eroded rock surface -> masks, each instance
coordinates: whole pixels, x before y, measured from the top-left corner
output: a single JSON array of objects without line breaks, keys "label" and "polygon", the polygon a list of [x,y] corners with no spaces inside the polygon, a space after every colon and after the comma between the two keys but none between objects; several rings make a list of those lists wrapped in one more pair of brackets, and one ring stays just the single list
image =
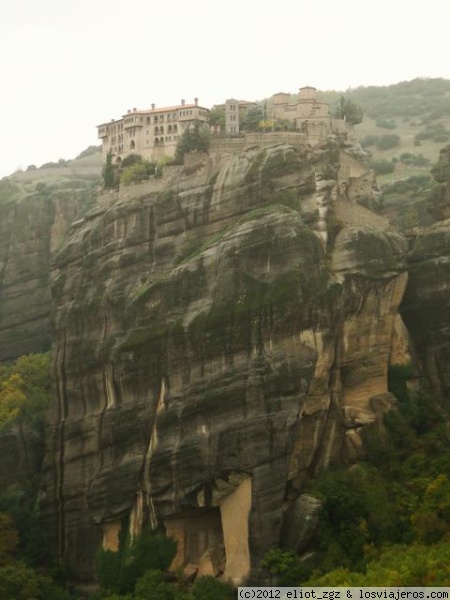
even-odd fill
[{"label": "eroded rock surface", "polygon": [[439,222],[419,230],[411,242],[412,247],[408,257],[409,282],[401,308],[402,315],[412,340],[416,360],[418,364],[418,373],[422,375],[424,387],[428,387],[432,394],[447,403],[450,389],[450,328],[450,306],[448,302],[450,287],[450,145],[441,150],[438,162],[431,171],[437,183],[431,194],[429,205],[430,212]]},{"label": "eroded rock surface", "polygon": [[50,317],[52,304],[51,299],[51,291],[50,266],[54,255],[61,244],[69,226],[75,219],[82,215],[93,201],[93,194],[85,182],[77,183],[69,180],[65,188],[59,185],[54,188],[41,183],[34,193],[25,193],[19,184],[11,180],[4,180],[0,189],[0,361],[13,360],[23,354],[48,351],[51,345]]},{"label": "eroded rock surface", "polygon": [[[339,176],[339,149],[336,145],[314,149],[285,146],[249,150],[239,155],[216,156],[166,179],[164,190],[150,184],[112,197],[74,226],[54,265],[55,330],[54,357],[57,399],[49,430],[42,512],[61,554],[80,578],[91,578],[93,558],[105,531],[107,545],[116,545],[119,522],[136,532],[146,518],[158,526],[166,526],[179,541],[179,564],[200,564],[240,583],[269,549],[278,545],[289,506],[302,494],[304,481],[326,465],[360,457],[360,429],[377,418],[370,399],[387,395],[386,375],[397,311],[406,282],[404,259],[407,244],[401,236],[374,225],[341,226],[335,241],[327,239],[332,202],[357,201],[342,196],[343,175]],[[353,168],[352,189],[370,192],[372,179],[363,168],[359,184]],[[222,545],[226,556],[225,566],[219,560]]]}]

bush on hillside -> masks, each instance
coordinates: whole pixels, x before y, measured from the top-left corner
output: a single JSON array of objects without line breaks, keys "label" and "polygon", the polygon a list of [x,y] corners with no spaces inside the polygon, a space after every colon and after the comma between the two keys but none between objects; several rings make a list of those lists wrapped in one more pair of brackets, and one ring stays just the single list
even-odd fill
[{"label": "bush on hillside", "polygon": [[399,135],[395,134],[388,134],[380,136],[376,143],[377,150],[385,150],[393,148],[399,145],[401,139]]},{"label": "bush on hillside", "polygon": [[374,171],[376,175],[381,175],[393,173],[395,168],[395,162],[383,159],[378,160],[374,160],[370,161],[370,166]]},{"label": "bush on hillside", "polygon": [[393,119],[386,119],[378,118],[376,121],[376,126],[380,128],[391,129],[395,129],[397,125],[396,126],[396,121]]},{"label": "bush on hillside", "polygon": [[155,175],[156,171],[156,164],[145,160],[131,164],[131,165],[121,169],[120,180],[121,184],[127,185],[133,182],[138,182],[146,180]]},{"label": "bush on hillside", "polygon": [[378,135],[370,134],[362,138],[361,142],[360,142],[362,147],[364,148],[368,147],[373,146],[378,142],[380,136]]}]

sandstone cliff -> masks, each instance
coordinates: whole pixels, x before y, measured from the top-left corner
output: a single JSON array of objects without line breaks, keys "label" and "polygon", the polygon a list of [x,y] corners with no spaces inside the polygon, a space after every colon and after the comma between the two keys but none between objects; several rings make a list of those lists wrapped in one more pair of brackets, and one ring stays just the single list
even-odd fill
[{"label": "sandstone cliff", "polygon": [[169,168],[165,179],[101,197],[99,206],[74,225],[55,262],[53,275],[54,327],[54,364],[57,397],[48,430],[41,512],[60,554],[81,578],[92,578],[93,557],[100,543],[115,549],[121,526],[137,532],[146,518],[179,541],[176,564],[196,563],[206,572],[224,572],[235,583],[245,580],[267,550],[281,543],[293,548],[302,544],[287,531],[299,505],[313,505],[302,494],[305,480],[326,465],[360,457],[360,427],[375,420],[389,403],[386,374],[399,319],[397,310],[406,284],[405,240],[371,212],[357,205],[357,194],[371,194],[371,174],[335,142],[320,148],[279,146],[249,149],[238,155],[217,155],[183,168]]}]

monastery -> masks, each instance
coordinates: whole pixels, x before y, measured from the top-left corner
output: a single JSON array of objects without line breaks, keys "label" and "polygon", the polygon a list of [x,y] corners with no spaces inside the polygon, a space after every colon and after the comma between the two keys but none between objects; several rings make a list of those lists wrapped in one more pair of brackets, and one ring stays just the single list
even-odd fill
[{"label": "monastery", "polygon": [[[129,154],[135,153],[150,161],[155,161],[174,156],[178,140],[185,130],[197,123],[209,124],[209,110],[199,105],[196,97],[193,104],[186,104],[185,100],[181,100],[181,104],[175,106],[158,108],[153,103],[150,109],[142,110],[130,109],[121,119],[98,125],[98,137],[103,140],[103,160],[112,151],[114,162],[118,163]],[[220,132],[212,128],[213,135],[219,135],[227,137],[242,136],[240,129],[241,121],[247,111],[259,106],[262,108],[264,122],[268,123],[267,133],[274,130],[277,121],[290,122],[293,130],[304,135],[305,139],[312,142],[325,139],[332,129],[332,122],[328,104],[317,100],[315,87],[306,86],[299,89],[298,99],[291,100],[290,93],[277,93],[264,105],[253,102],[231,99],[215,107],[225,111],[225,124],[224,131]]]},{"label": "monastery", "polygon": [[105,123],[98,126],[98,137],[103,141],[103,159],[106,160],[106,155],[111,151],[115,162],[119,163],[127,154],[138,154],[150,161],[158,161],[166,156],[174,157],[177,142],[179,138],[187,128],[191,127],[197,122],[207,123],[209,110],[199,105],[196,97],[193,104],[186,104],[185,99],[181,100],[181,104],[175,106],[159,108],[152,104],[151,109],[143,110],[131,109],[119,120],[112,119],[109,123]]}]

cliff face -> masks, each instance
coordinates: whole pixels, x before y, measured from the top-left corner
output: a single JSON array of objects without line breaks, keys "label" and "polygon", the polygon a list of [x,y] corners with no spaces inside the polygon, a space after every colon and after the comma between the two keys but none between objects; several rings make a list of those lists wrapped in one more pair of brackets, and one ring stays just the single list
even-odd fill
[{"label": "cliff face", "polygon": [[0,361],[11,360],[23,354],[50,350],[51,342],[50,315],[51,311],[51,293],[50,266],[53,256],[60,245],[71,222],[80,216],[93,201],[93,196],[84,182],[68,181],[64,188],[40,183],[35,190],[31,192],[15,181],[5,179],[0,184]]},{"label": "cliff face", "polygon": [[418,362],[426,383],[432,393],[446,400],[450,389],[450,334],[448,325],[450,321],[450,310],[448,301],[450,285],[450,146],[440,151],[439,163],[431,170],[437,184],[431,195],[429,210],[439,222],[421,231],[413,241],[408,263],[410,278],[401,310],[412,339]]},{"label": "cliff face", "polygon": [[[100,543],[115,549],[120,526],[137,532],[145,519],[163,527],[179,541],[176,564],[196,563],[206,572],[224,572],[237,583],[245,579],[266,551],[282,542],[290,547],[298,546],[287,527],[300,503],[309,503],[302,494],[304,481],[323,466],[360,456],[360,427],[375,420],[390,402],[385,379],[406,278],[404,262],[406,241],[356,204],[337,218],[329,208],[351,201],[344,196],[338,146],[311,149],[279,146],[208,159],[189,167],[173,169],[167,180],[134,187],[126,194],[104,195],[100,206],[75,225],[57,258],[53,275],[55,315],[54,363],[57,397],[48,432],[42,512],[62,556],[82,579],[91,577],[93,557]],[[370,177],[362,176],[358,186],[370,194]]]}]

